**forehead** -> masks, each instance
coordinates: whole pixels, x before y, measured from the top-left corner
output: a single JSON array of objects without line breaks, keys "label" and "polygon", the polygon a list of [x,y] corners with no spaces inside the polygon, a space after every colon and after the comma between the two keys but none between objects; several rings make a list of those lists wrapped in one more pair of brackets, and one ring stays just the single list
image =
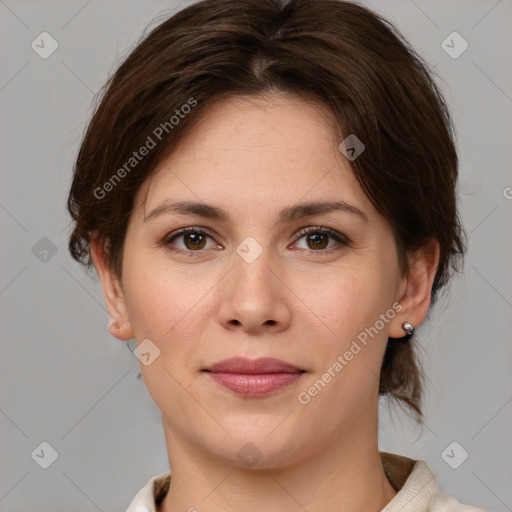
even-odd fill
[{"label": "forehead", "polygon": [[361,208],[369,208],[369,203],[346,159],[338,150],[338,142],[333,129],[334,119],[328,109],[320,103],[286,94],[277,94],[266,97],[232,97],[218,101],[206,108],[200,121],[180,142],[170,155],[162,161],[138,192],[136,202],[146,213],[168,198],[178,201],[189,200],[210,202],[252,210],[267,209],[272,205],[288,205],[295,202],[326,200],[343,200]]}]

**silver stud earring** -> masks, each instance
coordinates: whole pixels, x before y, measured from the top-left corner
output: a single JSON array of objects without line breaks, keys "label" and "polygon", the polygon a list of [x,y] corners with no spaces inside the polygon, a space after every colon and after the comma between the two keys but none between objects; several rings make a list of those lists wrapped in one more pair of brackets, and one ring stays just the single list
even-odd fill
[{"label": "silver stud earring", "polygon": [[414,327],[409,322],[405,322],[402,326],[402,327],[405,332],[407,337],[410,337],[412,334],[414,330]]}]

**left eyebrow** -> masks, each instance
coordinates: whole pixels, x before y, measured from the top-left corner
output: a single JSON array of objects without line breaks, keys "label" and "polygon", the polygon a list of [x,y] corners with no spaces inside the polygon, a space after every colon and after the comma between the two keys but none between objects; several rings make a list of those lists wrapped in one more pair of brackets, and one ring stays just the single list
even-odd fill
[{"label": "left eyebrow", "polygon": [[[363,211],[344,201],[315,201],[317,202],[302,203],[289,207],[285,208],[279,212],[277,224],[281,224],[306,217],[334,212],[341,212],[350,214],[358,217],[365,222],[369,224],[369,219]],[[228,222],[230,217],[228,212],[222,208],[213,205],[200,202],[184,201],[183,202],[171,203],[164,202],[155,208],[145,217],[143,222],[147,222],[151,218],[166,213],[176,213],[186,215],[193,215],[217,221]]]},{"label": "left eyebrow", "polygon": [[292,221],[300,218],[334,212],[342,212],[351,214],[361,218],[364,222],[369,223],[369,220],[367,216],[363,211],[344,201],[328,201],[326,202],[319,202],[301,203],[281,210],[278,217],[278,223],[283,223]]}]

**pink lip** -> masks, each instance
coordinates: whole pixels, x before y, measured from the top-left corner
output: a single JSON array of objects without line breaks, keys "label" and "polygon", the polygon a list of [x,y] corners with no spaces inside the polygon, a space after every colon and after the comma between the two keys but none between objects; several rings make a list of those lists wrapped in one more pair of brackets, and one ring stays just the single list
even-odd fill
[{"label": "pink lip", "polygon": [[232,391],[247,397],[258,397],[265,396],[280,389],[290,385],[298,380],[305,371],[285,362],[272,358],[262,358],[251,360],[244,358],[236,357],[221,361],[203,370],[209,374],[212,379]]}]

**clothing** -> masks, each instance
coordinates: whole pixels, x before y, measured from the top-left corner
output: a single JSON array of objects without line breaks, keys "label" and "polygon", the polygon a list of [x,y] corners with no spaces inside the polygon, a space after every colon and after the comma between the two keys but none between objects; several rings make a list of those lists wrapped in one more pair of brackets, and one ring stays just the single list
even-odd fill
[{"label": "clothing", "polygon": [[[453,497],[439,492],[434,475],[425,461],[421,460],[415,460],[399,455],[386,452],[380,452],[382,464],[388,478],[394,487],[399,490],[395,496],[380,512],[487,512],[483,509],[462,504]],[[163,499],[168,489],[170,482],[170,471],[153,476],[148,482],[136,495],[125,512],[156,512],[156,503]]]}]

